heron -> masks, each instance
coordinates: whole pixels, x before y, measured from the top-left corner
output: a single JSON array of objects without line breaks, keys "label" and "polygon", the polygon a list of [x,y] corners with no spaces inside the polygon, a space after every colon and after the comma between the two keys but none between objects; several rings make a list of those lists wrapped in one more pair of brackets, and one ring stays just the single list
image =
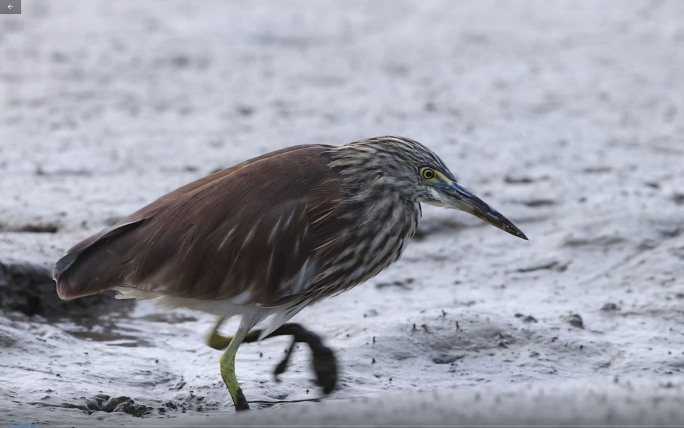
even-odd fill
[{"label": "heron", "polygon": [[[444,162],[423,144],[405,137],[383,136],[337,146],[320,144],[298,145],[268,153],[216,172],[174,190],[71,248],[55,265],[53,273],[59,298],[70,300],[115,289],[119,298],[153,299],[168,308],[185,307],[218,315],[219,320],[209,337],[208,345],[225,350],[220,358],[220,372],[237,411],[250,408],[235,375],[235,357],[241,343],[284,333],[311,344],[337,370],[326,346],[305,337],[311,332],[287,321],[307,306],[363,283],[398,259],[417,230],[422,203],[464,211],[514,236],[527,240],[525,234],[514,224],[459,183]],[[240,314],[240,324],[232,338],[217,333],[223,320]],[[253,328],[268,318],[270,322],[260,331]]]}]

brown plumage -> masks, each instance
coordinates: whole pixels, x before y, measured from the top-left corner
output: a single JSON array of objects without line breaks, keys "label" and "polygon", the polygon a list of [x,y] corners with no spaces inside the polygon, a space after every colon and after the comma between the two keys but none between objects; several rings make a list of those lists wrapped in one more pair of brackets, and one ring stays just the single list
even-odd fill
[{"label": "brown plumage", "polygon": [[72,299],[123,286],[178,297],[205,300],[229,300],[249,290],[249,297],[239,303],[269,306],[288,297],[289,290],[279,288],[281,280],[294,277],[309,257],[324,256],[335,248],[341,240],[339,221],[342,207],[339,180],[326,165],[329,161],[328,146],[315,145],[294,147],[267,154],[215,173],[173,191],[120,221],[115,225],[80,243],[68,251],[69,256],[57,265],[55,272],[58,293],[62,299]]},{"label": "brown plumage", "polygon": [[[423,202],[464,210],[514,235],[526,239],[523,233],[508,220],[458,184],[453,175],[435,154],[417,142],[402,137],[381,137],[338,146],[316,145],[297,146],[266,154],[210,175],[173,191],[70,249],[56,264],[54,272],[59,297],[72,299],[112,289],[119,291],[122,297],[153,298],[168,306],[185,306],[225,316],[243,314],[241,326],[227,358],[232,359],[239,343],[256,323],[270,315],[276,314],[263,336],[271,332],[308,304],[350,288],[375,275],[399,257],[416,229]],[[224,378],[235,401],[237,384],[233,374]],[[222,373],[232,373],[232,369],[222,363]]]}]

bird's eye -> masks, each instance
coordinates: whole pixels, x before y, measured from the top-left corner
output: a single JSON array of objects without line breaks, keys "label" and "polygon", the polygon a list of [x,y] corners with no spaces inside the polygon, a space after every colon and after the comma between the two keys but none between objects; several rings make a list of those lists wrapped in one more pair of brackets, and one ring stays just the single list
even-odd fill
[{"label": "bird's eye", "polygon": [[422,177],[425,179],[430,180],[435,178],[435,174],[436,175],[434,170],[430,168],[423,168],[421,172]]}]

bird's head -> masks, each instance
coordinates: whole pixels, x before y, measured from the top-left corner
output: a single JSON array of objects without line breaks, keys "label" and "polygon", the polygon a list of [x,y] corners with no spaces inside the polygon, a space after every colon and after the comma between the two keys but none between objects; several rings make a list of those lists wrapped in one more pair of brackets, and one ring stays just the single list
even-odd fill
[{"label": "bird's head", "polygon": [[[359,141],[342,147],[349,150],[350,155],[341,157],[339,162],[345,164],[344,173],[357,177],[361,171],[369,172],[379,186],[389,187],[408,199],[433,205],[461,210],[473,215],[498,228],[522,239],[527,239],[524,233],[510,221],[456,181],[455,177],[441,159],[429,149],[417,142],[406,138],[386,136]],[[369,187],[368,175],[360,174],[366,177],[360,189]]]}]

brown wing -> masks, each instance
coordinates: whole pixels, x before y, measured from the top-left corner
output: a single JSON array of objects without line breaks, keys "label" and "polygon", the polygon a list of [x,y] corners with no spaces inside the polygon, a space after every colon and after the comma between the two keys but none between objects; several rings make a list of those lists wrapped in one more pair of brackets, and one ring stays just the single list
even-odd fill
[{"label": "brown wing", "polygon": [[326,257],[326,252],[338,238],[341,228],[335,222],[342,207],[339,178],[327,165],[329,145],[295,146],[267,154],[210,175],[180,188],[162,197],[112,226],[74,246],[55,266],[54,275],[60,297],[70,299],[93,294],[122,285],[172,296],[201,299],[239,299],[242,304],[256,303],[268,305],[301,291],[303,277],[315,274],[317,261]]}]

